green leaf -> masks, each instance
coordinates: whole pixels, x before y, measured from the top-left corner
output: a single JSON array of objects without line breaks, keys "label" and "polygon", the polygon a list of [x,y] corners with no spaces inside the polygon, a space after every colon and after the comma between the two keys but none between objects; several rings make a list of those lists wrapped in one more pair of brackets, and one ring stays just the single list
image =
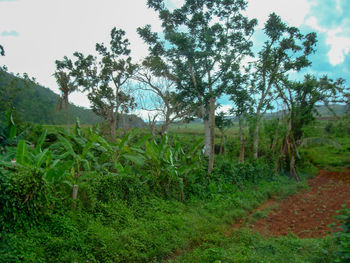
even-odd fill
[{"label": "green leaf", "polygon": [[45,149],[43,152],[39,153],[40,154],[36,157],[36,161],[35,166],[39,168],[40,168],[45,161],[46,163],[46,161],[49,157],[50,153],[48,149]]},{"label": "green leaf", "polygon": [[17,130],[16,127],[17,126],[11,125],[9,135],[9,139],[12,139],[16,137]]},{"label": "green leaf", "polygon": [[119,142],[118,147],[119,151],[123,150],[123,149],[129,140],[131,132],[130,132],[126,134],[123,139]]},{"label": "green leaf", "polygon": [[16,158],[16,162],[23,165],[26,164],[26,159],[28,156],[28,152],[26,142],[24,140],[20,140],[18,143],[17,147]]},{"label": "green leaf", "polygon": [[60,135],[58,135],[58,138],[62,145],[67,151],[68,153],[74,157],[76,156],[76,153],[75,153],[73,148],[71,144],[67,139]]},{"label": "green leaf", "polygon": [[137,147],[141,147],[150,137],[151,139],[151,135],[149,134],[147,135],[145,135],[145,136],[140,139],[142,140],[139,140],[136,144]]},{"label": "green leaf", "polygon": [[83,149],[82,154],[82,158],[84,158],[90,149],[95,143],[98,139],[99,136],[95,134],[94,134],[86,144],[84,148]]},{"label": "green leaf", "polygon": [[107,142],[103,137],[99,136],[97,141],[108,151],[110,152],[114,152],[112,145]]},{"label": "green leaf", "polygon": [[145,158],[144,157],[140,155],[124,154],[123,156],[125,159],[130,161],[139,166],[143,166],[145,162]]},{"label": "green leaf", "polygon": [[203,139],[199,139],[201,140],[196,141],[192,146],[189,151],[188,155],[193,156],[193,154],[195,154],[199,149],[202,145],[203,141]]},{"label": "green leaf", "polygon": [[45,139],[47,134],[47,130],[45,129],[38,140],[35,148],[35,153],[39,154],[37,153],[41,152],[41,148],[43,143]]}]

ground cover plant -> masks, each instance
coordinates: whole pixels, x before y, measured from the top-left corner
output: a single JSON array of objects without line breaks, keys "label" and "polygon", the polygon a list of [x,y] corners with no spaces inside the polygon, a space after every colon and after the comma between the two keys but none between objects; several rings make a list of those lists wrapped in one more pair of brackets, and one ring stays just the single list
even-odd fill
[{"label": "ground cover plant", "polygon": [[[183,150],[175,138],[169,140],[165,137],[154,140],[147,136],[138,136],[136,132],[130,133],[113,143],[107,141],[98,133],[98,128],[82,130],[78,122],[69,135],[63,130],[57,133],[54,143],[45,139],[48,133],[44,131],[31,149],[29,141],[20,140],[16,148],[7,148],[8,155],[2,156],[1,181],[1,241],[0,252],[5,262],[83,262],[87,260],[91,262],[159,262],[164,260],[182,262],[211,262],[217,260],[232,262],[261,260],[281,262],[331,262],[338,247],[337,242],[333,237],[311,240],[302,240],[292,235],[279,240],[267,239],[253,232],[242,230],[229,237],[225,236],[226,229],[267,200],[285,198],[306,188],[305,181],[299,183],[287,176],[278,175],[265,160],[235,164],[222,157],[212,175],[206,175],[204,160],[200,152],[201,141],[187,145],[188,150]],[[286,250],[292,255],[289,261],[283,261],[282,255]],[[77,196],[73,197],[74,185],[78,186]],[[250,255],[247,250],[256,252]],[[17,162],[9,161],[15,157]]]}]

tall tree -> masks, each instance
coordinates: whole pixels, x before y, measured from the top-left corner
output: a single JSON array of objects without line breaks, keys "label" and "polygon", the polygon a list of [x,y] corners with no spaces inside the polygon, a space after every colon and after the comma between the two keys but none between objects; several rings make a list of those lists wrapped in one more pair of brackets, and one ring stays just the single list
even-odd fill
[{"label": "tall tree", "polygon": [[303,127],[313,121],[317,112],[316,105],[322,103],[327,106],[331,103],[349,103],[348,98],[349,94],[348,89],[343,86],[344,80],[339,78],[335,81],[325,76],[318,80],[314,77],[310,75],[306,75],[303,82],[294,81],[290,81],[286,78],[280,81],[276,86],[280,96],[287,109],[287,132],[284,141],[282,152],[289,164],[290,175],[297,180],[299,180],[295,165],[296,159],[298,155],[297,146],[298,142],[302,139],[303,133]]},{"label": "tall tree", "polygon": [[253,157],[258,159],[259,137],[259,126],[261,118],[269,108],[270,110],[273,105],[271,103],[276,96],[276,82],[292,71],[299,71],[303,68],[310,66],[311,62],[308,58],[309,55],[315,52],[315,46],[317,41],[315,33],[310,33],[305,35],[301,34],[299,29],[287,26],[277,14],[271,13],[265,25],[264,29],[267,39],[261,51],[259,52],[257,61],[255,63],[254,83],[255,91],[255,95],[258,99],[255,109],[255,123],[253,145]]},{"label": "tall tree", "polygon": [[166,61],[171,63],[171,68],[177,77],[177,88],[187,100],[198,104],[201,109],[201,115],[204,121],[206,151],[209,155],[208,172],[211,173],[214,165],[214,149],[215,115],[216,101],[223,92],[220,83],[223,75],[232,64],[238,63],[243,56],[251,54],[250,48],[253,43],[249,40],[257,20],[249,20],[240,13],[246,8],[247,4],[244,0],[187,0],[181,7],[171,11],[165,6],[164,0],[148,0],[148,6],[157,11],[162,22],[164,38],[160,38],[157,34],[151,32],[150,25],[139,29],[139,33],[150,46],[151,55],[167,57]]},{"label": "tall tree", "polygon": [[61,110],[64,103],[64,107],[66,112],[66,117],[67,131],[69,131],[69,95],[77,89],[76,83],[74,81],[71,75],[71,71],[67,70],[72,69],[73,65],[72,66],[72,61],[70,60],[66,57],[65,56],[63,61],[56,60],[56,72],[53,74],[59,87],[61,94],[59,98],[58,105],[58,109]]},{"label": "tall tree", "polygon": [[230,100],[233,104],[233,107],[231,111],[238,119],[239,127],[240,147],[240,151],[239,162],[244,164],[245,152],[245,144],[244,123],[252,109],[254,101],[250,91],[251,87],[251,82],[250,73],[251,67],[238,68],[238,65],[233,65],[230,70],[224,76],[223,80],[223,84],[226,94],[230,96]]},{"label": "tall tree", "polygon": [[75,59],[73,73],[79,86],[83,87],[83,91],[87,91],[91,106],[94,112],[98,115],[102,116],[110,125],[110,132],[112,137],[116,137],[116,129],[121,116],[121,111],[126,112],[131,108],[135,107],[135,101],[126,88],[129,81],[137,69],[137,65],[131,62],[129,45],[129,41],[125,36],[125,31],[114,28],[111,31],[111,40],[108,48],[104,43],[96,44],[97,57],[91,55],[85,56],[81,53],[74,53]]}]

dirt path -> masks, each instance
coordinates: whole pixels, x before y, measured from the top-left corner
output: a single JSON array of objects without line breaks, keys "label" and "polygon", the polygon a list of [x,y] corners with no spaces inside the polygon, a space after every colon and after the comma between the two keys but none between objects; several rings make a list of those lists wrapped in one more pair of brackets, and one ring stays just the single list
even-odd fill
[{"label": "dirt path", "polygon": [[330,231],[329,224],[334,222],[334,215],[336,215],[336,211],[340,209],[342,204],[346,204],[350,208],[350,170],[346,170],[342,172],[326,171],[323,170],[315,177],[308,182],[310,190],[306,192],[297,194],[286,199],[278,203],[278,209],[271,211],[266,217],[259,220],[249,227],[265,235],[274,236],[288,235],[291,232],[302,238],[315,238],[329,235]]},{"label": "dirt path", "polygon": [[[321,170],[318,175],[308,181],[309,191],[301,192],[286,199],[279,201],[271,199],[267,201],[258,208],[250,212],[246,218],[242,219],[230,227],[224,233],[228,237],[237,229],[243,227],[248,227],[267,236],[280,236],[287,235],[292,232],[301,238],[316,238],[325,236],[330,234],[330,229],[329,224],[335,222],[334,216],[336,215],[336,211],[340,209],[342,204],[346,204],[350,208],[350,169],[342,172],[329,171]],[[260,219],[254,223],[249,223],[256,213],[269,211],[266,217]],[[177,258],[184,251],[178,250],[169,258],[162,262],[171,262]],[[192,251],[200,245],[196,244],[187,249],[186,252]]]}]

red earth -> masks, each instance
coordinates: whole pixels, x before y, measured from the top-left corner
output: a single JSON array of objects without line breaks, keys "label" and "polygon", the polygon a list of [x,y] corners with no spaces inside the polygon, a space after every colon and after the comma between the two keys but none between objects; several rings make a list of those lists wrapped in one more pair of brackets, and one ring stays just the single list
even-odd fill
[{"label": "red earth", "polygon": [[[329,235],[331,231],[330,224],[336,221],[334,217],[343,204],[350,208],[350,170],[346,170],[341,172],[321,170],[317,176],[308,181],[309,190],[299,193],[279,202],[270,200],[258,209],[261,211],[278,203],[278,209],[273,209],[264,219],[263,217],[249,227],[266,236],[282,236],[287,235],[291,232],[301,238],[317,238]],[[239,227],[240,225],[232,227],[235,228]]]}]

